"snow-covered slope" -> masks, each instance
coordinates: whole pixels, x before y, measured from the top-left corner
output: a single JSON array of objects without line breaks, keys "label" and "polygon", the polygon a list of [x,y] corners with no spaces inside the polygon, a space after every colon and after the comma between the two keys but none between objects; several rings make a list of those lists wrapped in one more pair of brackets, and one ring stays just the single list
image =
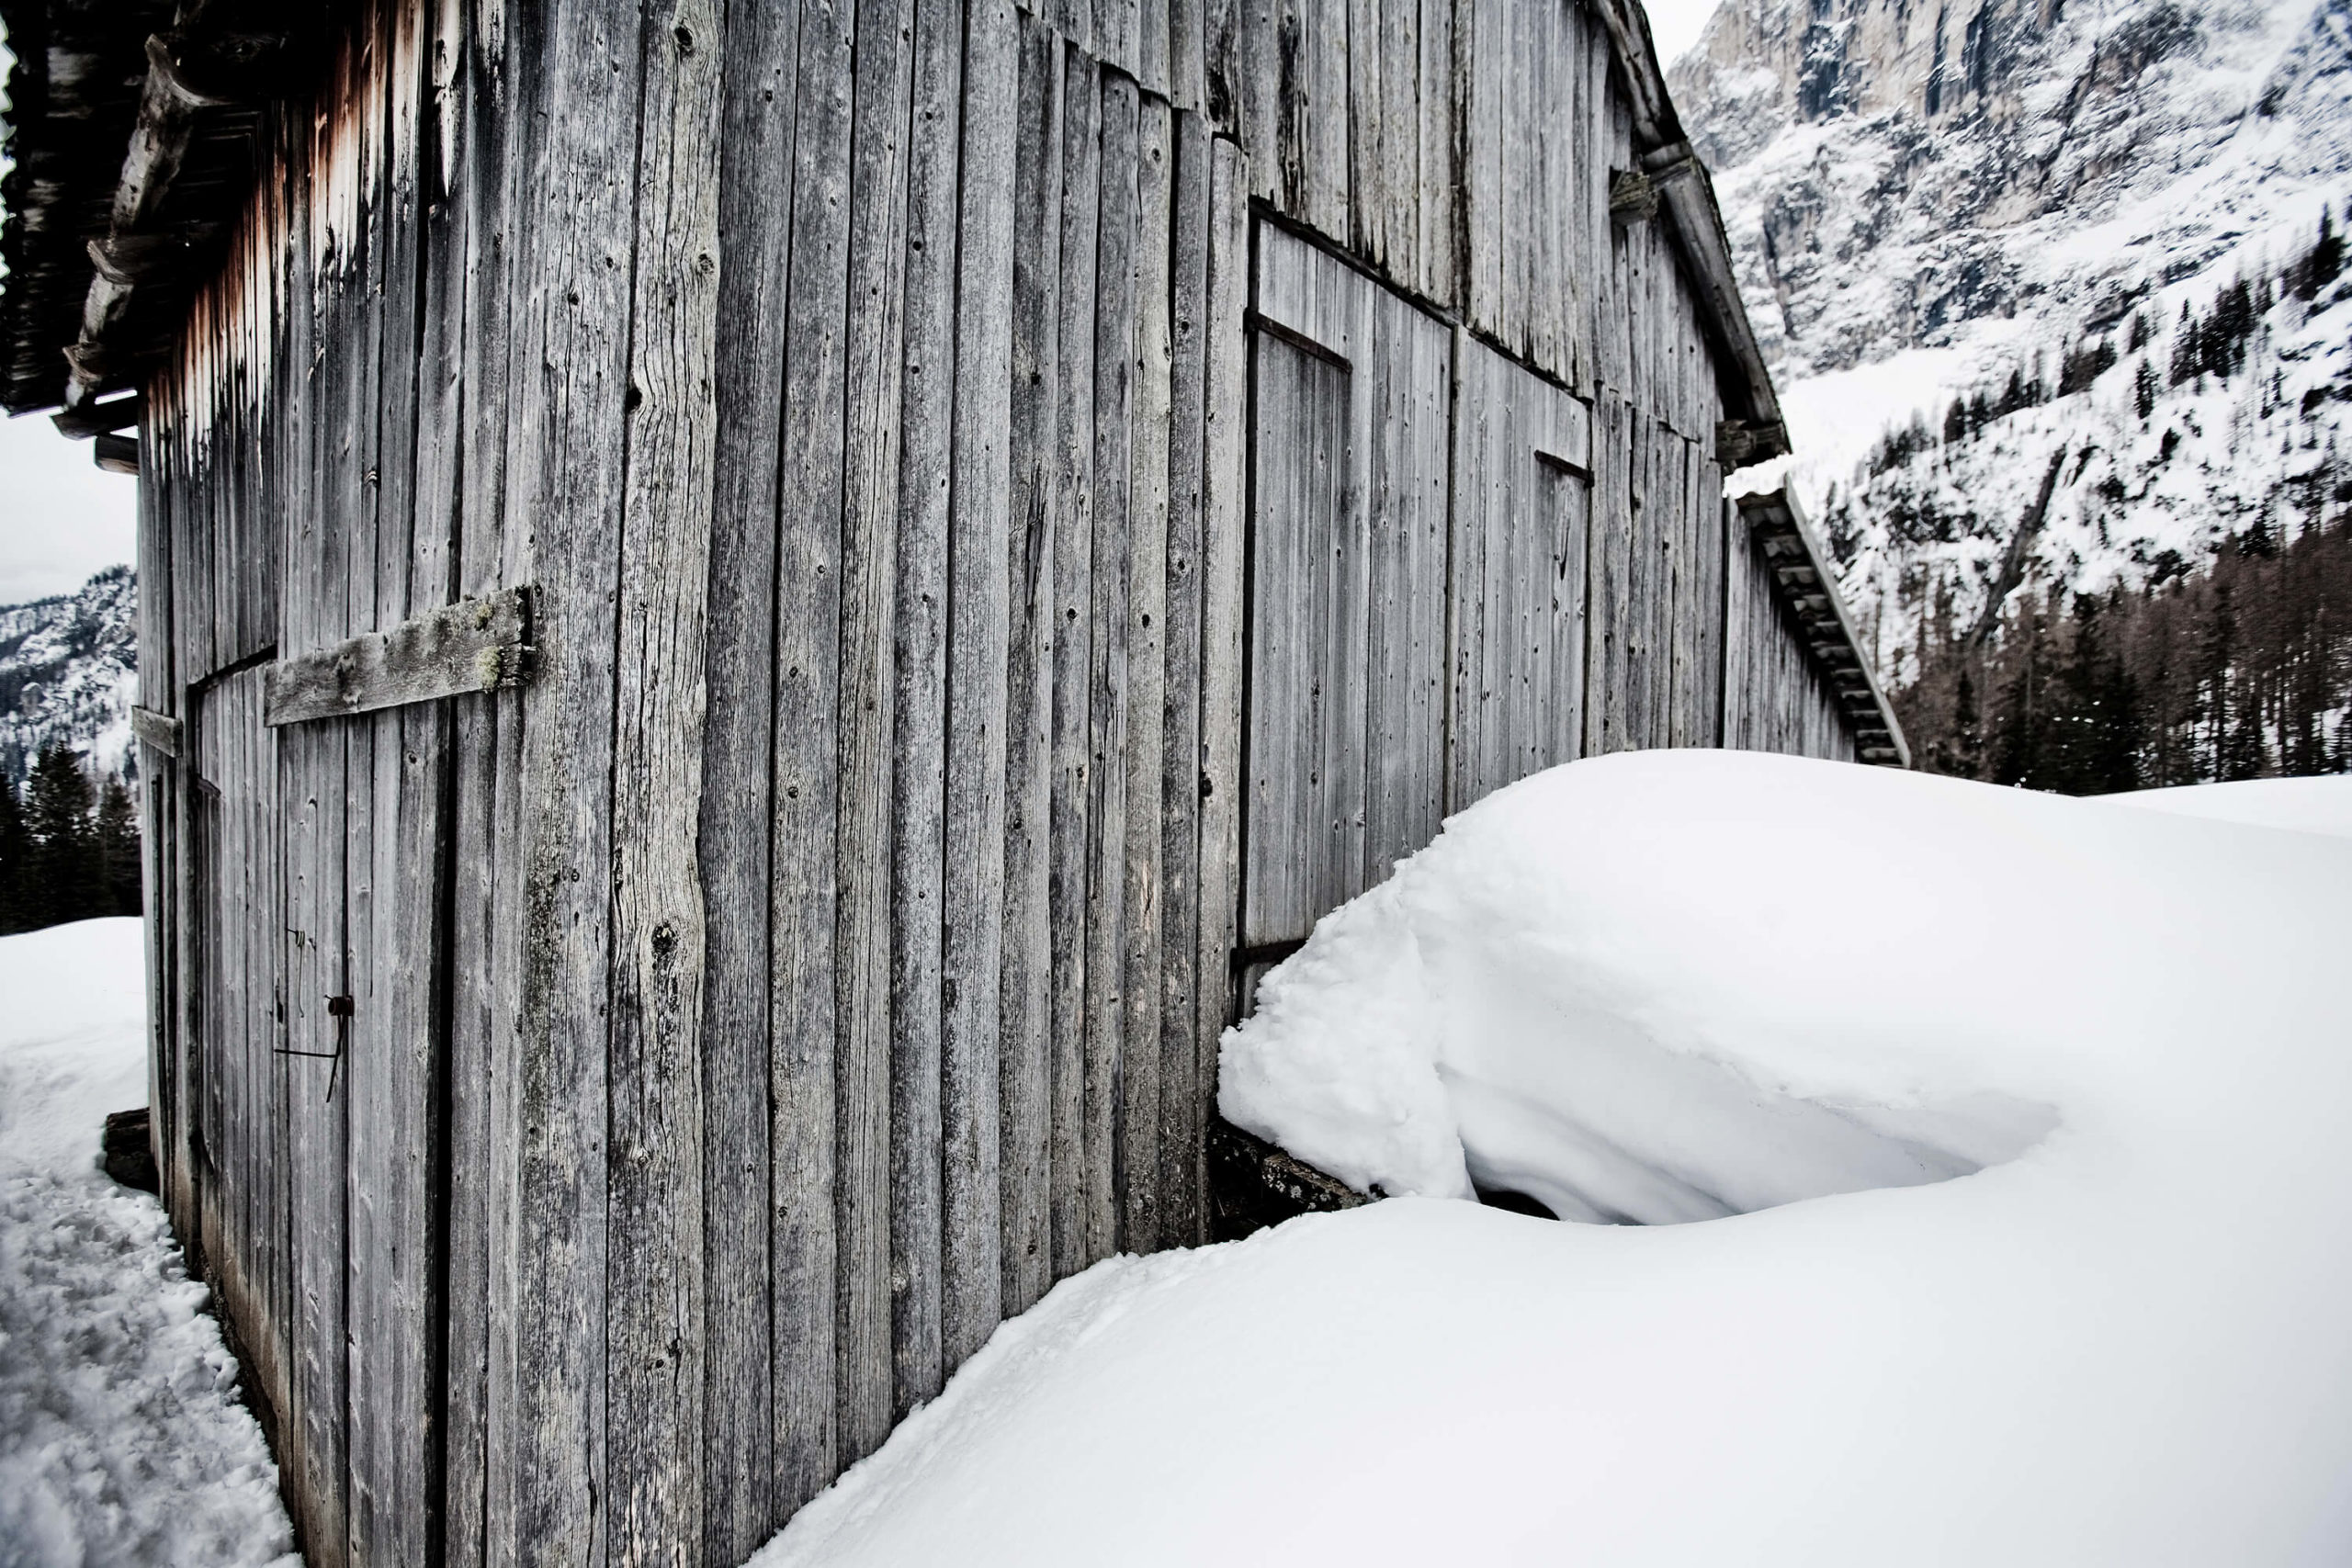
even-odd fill
[{"label": "snow-covered slope", "polygon": [[128,720],[136,688],[136,582],[128,566],[101,570],[76,592],[0,609],[0,766],[21,788],[39,750],[54,740],[80,751],[93,769],[127,778],[136,761]]},{"label": "snow-covered slope", "polygon": [[[1724,6],[1669,77],[1695,141],[1715,169],[1750,308],[1789,409],[1797,486],[1834,533],[1852,601],[1891,653],[1907,641],[1908,614],[1943,585],[1964,618],[1979,610],[2059,451],[2066,451],[2042,526],[2022,555],[2027,579],[2093,589],[2165,570],[2168,552],[2192,565],[2259,515],[2290,529],[2348,478],[2336,455],[2352,391],[2352,314],[2340,289],[2275,300],[2232,374],[2170,380],[2183,305],[2203,318],[2232,281],[2270,281],[2314,244],[2323,211],[2352,196],[2352,0],[1992,0],[1973,10],[1892,0],[1762,0]],[[1941,437],[1954,399],[1998,396],[2014,374],[2044,395],[1953,444]],[[2106,343],[2116,361],[2088,389],[2052,403],[2067,354]],[[1917,417],[1935,438],[1889,463],[1882,443]],[[2146,361],[2159,384],[2144,415],[2138,386]]]},{"label": "snow-covered slope", "polygon": [[205,1305],[206,1287],[188,1280],[164,1210],[153,1196],[117,1186],[96,1166],[104,1115],[147,1102],[141,923],[113,918],[0,939],[0,1558],[6,1568],[300,1568],[262,1430],[234,1396],[236,1366]]},{"label": "snow-covered slope", "polygon": [[[1468,808],[1383,886],[1325,919],[1223,1044],[1220,1106],[1257,1132],[1401,1192],[1467,1192],[1462,1175],[1591,1209],[1697,1224],[1555,1224],[1466,1201],[1408,1196],[1295,1222],[1235,1245],[1103,1263],[1004,1326],[937,1399],[796,1520],[755,1568],[908,1564],[2343,1564],[2352,1553],[2352,1252],[2335,1242],[2352,1223],[2352,1078],[2337,974],[2352,929],[2352,840],[1898,772],[1735,752],[1620,753],[1539,773]],[[1792,874],[1791,845],[1836,845],[1836,874]],[[2233,784],[2203,797],[2226,815],[2250,805]],[[2352,779],[2313,789],[2352,810]]]}]

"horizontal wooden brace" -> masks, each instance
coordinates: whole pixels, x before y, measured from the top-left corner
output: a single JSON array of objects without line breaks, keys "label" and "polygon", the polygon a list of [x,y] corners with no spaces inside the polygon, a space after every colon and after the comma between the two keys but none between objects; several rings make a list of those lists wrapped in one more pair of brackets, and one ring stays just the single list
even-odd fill
[{"label": "horizontal wooden brace", "polygon": [[181,749],[183,726],[178,718],[141,706],[134,705],[130,712],[134,738],[165,757],[178,758]]},{"label": "horizontal wooden brace", "polygon": [[104,403],[90,402],[68,409],[53,416],[53,423],[62,434],[74,439],[85,439],[118,432],[137,424],[143,414],[143,398],[136,394]]},{"label": "horizontal wooden brace", "polygon": [[277,661],[265,675],[264,721],[268,727],[348,716],[449,696],[520,686],[528,677],[532,655],[529,589],[520,588],[441,608],[383,631],[365,634],[333,646]]}]

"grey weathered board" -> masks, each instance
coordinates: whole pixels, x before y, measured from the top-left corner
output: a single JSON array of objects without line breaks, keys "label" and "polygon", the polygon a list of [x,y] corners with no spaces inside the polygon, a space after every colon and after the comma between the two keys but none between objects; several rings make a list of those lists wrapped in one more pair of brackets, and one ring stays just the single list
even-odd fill
[{"label": "grey weathered board", "polygon": [[529,590],[517,587],[486,598],[441,606],[380,632],[366,632],[329,647],[281,660],[267,670],[264,721],[272,727],[326,717],[346,716],[469,693],[488,692],[521,685],[528,675],[531,660]]}]

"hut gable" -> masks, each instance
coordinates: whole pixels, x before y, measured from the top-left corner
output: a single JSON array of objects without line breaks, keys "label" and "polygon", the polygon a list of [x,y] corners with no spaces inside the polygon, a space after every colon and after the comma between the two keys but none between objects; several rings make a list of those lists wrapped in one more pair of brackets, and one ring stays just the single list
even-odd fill
[{"label": "hut gable", "polygon": [[1812,539],[1787,503],[1726,505],[1724,471],[1785,445],[1712,205],[1627,0],[1470,0],[1453,7],[912,0],[769,5],[368,1],[296,25],[259,0],[164,8],[0,0],[21,50],[0,312],[0,401],[44,409],[140,475],[140,663],[157,1145],[167,1205],[246,1356],[311,1562],[743,1558],[1054,1283],[1109,1256],[1204,1239],[1217,1042],[1265,968],[1465,805],[1539,768],[1632,746],[1737,744],[1898,762],[1902,750]]}]

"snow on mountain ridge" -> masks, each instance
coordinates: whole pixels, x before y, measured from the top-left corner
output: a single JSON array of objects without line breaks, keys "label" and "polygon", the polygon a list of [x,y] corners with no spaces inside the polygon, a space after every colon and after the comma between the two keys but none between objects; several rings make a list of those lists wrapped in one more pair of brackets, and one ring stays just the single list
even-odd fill
[{"label": "snow on mountain ridge", "polygon": [[[2281,499],[2312,490],[2311,469],[2333,467],[2352,375],[2341,354],[2352,324],[2324,299],[2273,314],[2243,378],[2161,387],[2153,417],[2114,421],[2138,371],[2130,354],[2090,392],[2014,415],[1964,455],[1939,446],[1877,475],[1862,467],[1885,435],[1918,416],[1936,426],[1954,397],[1998,389],[2014,372],[2052,384],[2064,352],[2145,318],[2160,374],[2184,303],[2201,314],[2232,278],[2270,276],[2312,245],[2323,209],[2352,191],[2352,0],[2227,0],[2190,8],[2170,0],[1988,0],[1971,17],[1886,0],[1768,0],[1718,8],[1699,45],[1668,73],[1695,143],[1714,166],[1747,301],[1789,412],[1798,491],[1834,524],[1850,601],[1892,653],[1927,594],[1947,589],[1975,614],[2062,439],[2091,451],[2063,471],[2047,526],[2030,549],[2028,581],[2084,589],[2143,581],[2168,550],[2194,561],[2267,511],[2289,528],[2303,519]],[[1942,522],[1919,535],[1918,502],[1940,497]],[[2295,383],[2282,412],[2268,380]]]},{"label": "snow on mountain ridge", "polygon": [[81,752],[92,769],[128,780],[137,765],[130,728],[130,710],[136,694],[136,581],[130,567],[102,570],[76,592],[0,608],[0,766],[21,789],[34,759],[44,746],[57,741]]}]

